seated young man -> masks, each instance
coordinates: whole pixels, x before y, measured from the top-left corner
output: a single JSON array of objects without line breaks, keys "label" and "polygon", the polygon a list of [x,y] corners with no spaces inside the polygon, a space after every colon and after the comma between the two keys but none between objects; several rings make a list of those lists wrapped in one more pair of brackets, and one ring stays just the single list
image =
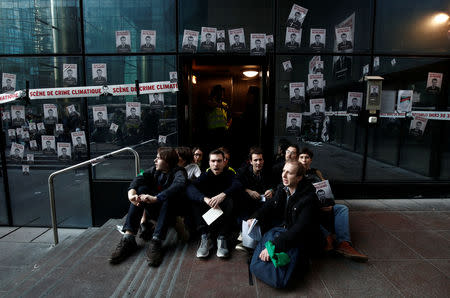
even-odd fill
[{"label": "seated young man", "polygon": [[273,166],[272,171],[272,180],[274,185],[278,185],[281,181],[282,171],[284,166],[286,162],[291,161],[298,161],[298,159],[299,147],[295,144],[290,144],[285,151],[284,160],[280,161]]},{"label": "seated young man", "polygon": [[138,248],[135,239],[143,213],[146,212],[148,218],[156,220],[156,225],[147,252],[150,266],[159,266],[162,261],[161,243],[165,238],[167,230],[173,219],[172,211],[177,203],[176,200],[179,194],[183,192],[185,188],[187,177],[185,169],[177,166],[178,156],[174,148],[162,147],[158,149],[154,167],[152,167],[136,177],[131,183],[128,192],[128,198],[130,202],[130,206],[126,220],[122,230],[125,234],[110,257],[110,262],[114,264],[119,263],[128,257]]},{"label": "seated young man", "polygon": [[[201,174],[199,178],[187,187],[187,194],[191,202],[194,223],[197,230],[201,236],[201,242],[196,255],[199,258],[206,258],[209,254],[212,244],[210,237],[211,230],[217,230],[217,251],[216,255],[221,258],[228,257],[229,253],[226,240],[229,234],[232,223],[233,195],[238,195],[242,187],[235,175],[231,170],[225,170],[224,153],[220,150],[213,150],[209,155],[209,170]],[[217,208],[218,207],[224,212],[209,227],[202,216],[205,213],[211,208]]]},{"label": "seated young man", "polygon": [[199,166],[195,163],[193,161],[193,157],[192,150],[188,147],[178,147],[176,150],[179,157],[179,159],[178,166],[183,167],[186,169],[188,179],[192,181],[197,179],[200,175],[201,174],[201,170]]},{"label": "seated young man", "polygon": [[[360,261],[367,261],[368,257],[354,249],[351,244],[350,232],[349,227],[348,207],[344,205],[340,204],[329,203],[329,200],[322,200],[321,211],[321,230],[326,239],[326,246],[325,250],[329,251],[333,250],[333,236],[324,226],[327,219],[333,218],[334,228],[336,239],[337,247],[335,248],[336,252],[344,256]],[[307,148],[303,148],[300,152],[299,161],[306,169],[306,177],[311,183],[315,183],[324,180],[321,172],[315,168],[311,168],[311,165],[313,157],[313,152]]]},{"label": "seated young man", "polygon": [[[305,172],[305,168],[297,161],[287,161],[282,172],[282,184],[278,186],[273,198],[265,203],[248,221],[249,227],[256,218],[263,232],[275,226],[283,226],[288,230],[280,235],[272,241],[275,246],[275,252],[286,252],[292,248],[300,248],[299,260],[305,263],[307,259],[322,243],[320,235],[319,222],[319,202],[316,195],[315,190],[311,183],[304,178]],[[271,261],[267,249],[264,249],[258,257],[263,261]]]}]

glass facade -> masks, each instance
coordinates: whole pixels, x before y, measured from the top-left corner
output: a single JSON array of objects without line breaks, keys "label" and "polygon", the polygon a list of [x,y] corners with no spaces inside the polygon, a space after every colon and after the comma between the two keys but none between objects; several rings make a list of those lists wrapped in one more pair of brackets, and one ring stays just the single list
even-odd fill
[{"label": "glass facade", "polygon": [[[107,85],[168,81],[170,72],[178,72],[179,92],[158,94],[161,105],[150,104],[156,100],[153,94],[136,96],[107,96],[32,100],[30,104],[20,101],[2,104],[2,175],[0,198],[0,225],[48,226],[50,222],[47,179],[52,172],[127,146],[134,146],[140,155],[142,169],[152,165],[159,136],[167,136],[166,145],[198,145],[209,131],[202,116],[208,111],[208,99],[215,84],[222,85],[232,119],[223,140],[229,140],[235,163],[239,165],[249,145],[262,145],[269,153],[276,153],[278,146],[286,141],[313,148],[315,155],[313,166],[320,169],[332,183],[446,183],[450,177],[450,103],[449,88],[450,50],[448,21],[438,14],[448,14],[448,3],[440,0],[420,1],[351,0],[339,1],[296,1],[255,0],[241,1],[181,0],[131,1],[109,0],[5,0],[0,2],[0,68],[2,75],[2,92],[25,89],[28,80],[30,89],[76,86]],[[65,227],[86,227],[92,225],[92,184],[99,180],[117,181],[131,179],[134,175],[133,156],[125,153],[97,165],[62,175],[55,180],[58,222]],[[366,91],[365,75],[383,76],[381,109],[376,124],[368,124],[369,113],[365,111]],[[402,109],[404,94],[410,94],[410,111],[405,116],[395,113]],[[128,119],[130,107],[139,107],[139,120]],[[250,79],[242,76],[243,70],[256,70],[259,76]],[[215,35],[212,44],[207,38],[207,31]],[[68,157],[60,157],[63,147]],[[68,66],[73,73],[68,77]],[[266,47],[260,50],[258,42]]]}]

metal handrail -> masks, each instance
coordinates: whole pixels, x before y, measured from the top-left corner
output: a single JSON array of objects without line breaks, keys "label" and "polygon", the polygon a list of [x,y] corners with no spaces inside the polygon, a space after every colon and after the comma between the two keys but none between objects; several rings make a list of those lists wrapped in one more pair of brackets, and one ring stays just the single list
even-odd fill
[{"label": "metal handrail", "polygon": [[135,163],[136,175],[138,175],[140,170],[140,158],[138,152],[132,148],[126,147],[121,149],[108,153],[86,161],[51,173],[48,179],[49,192],[52,221],[53,232],[55,245],[59,242],[57,229],[56,210],[55,206],[54,185],[54,179],[57,175],[76,169],[89,165],[96,165],[116,155],[125,151],[131,151],[134,155],[135,159]]}]

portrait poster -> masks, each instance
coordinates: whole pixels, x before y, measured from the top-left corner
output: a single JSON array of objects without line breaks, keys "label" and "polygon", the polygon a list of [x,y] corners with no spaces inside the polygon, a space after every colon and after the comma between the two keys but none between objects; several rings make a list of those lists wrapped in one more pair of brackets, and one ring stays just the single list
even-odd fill
[{"label": "portrait poster", "polygon": [[381,57],[377,56],[374,58],[373,65],[374,71],[378,71],[380,67],[380,58]]},{"label": "portrait poster", "polygon": [[326,39],[326,29],[312,29],[314,28],[310,29],[310,48],[315,51],[320,51],[325,49]]},{"label": "portrait poster", "polygon": [[38,124],[37,122],[37,128],[38,132],[42,134],[43,133],[45,133],[46,129],[45,131],[45,126],[43,122],[39,122]]},{"label": "portrait poster", "polygon": [[93,84],[96,85],[107,85],[107,65],[103,63],[95,63],[97,64],[92,64],[92,76]]},{"label": "portrait poster", "polygon": [[169,72],[169,76],[170,80],[171,83],[178,82],[178,78],[177,71],[171,71],[173,72]]},{"label": "portrait poster", "polygon": [[121,30],[123,31],[115,31],[116,43],[116,49],[118,53],[126,53],[131,52],[131,40],[130,31],[126,30]]},{"label": "portrait poster", "polygon": [[406,112],[411,112],[412,108],[413,90],[400,90],[398,91],[397,102],[397,112],[401,113]]},{"label": "portrait poster", "polygon": [[325,111],[325,99],[323,98],[317,98],[315,99],[311,99],[310,102],[310,109],[311,113],[317,112],[324,113]]},{"label": "portrait poster", "polygon": [[324,85],[323,74],[308,74],[308,93],[310,98],[315,98],[322,97],[323,95],[323,87]]},{"label": "portrait poster", "polygon": [[304,82],[292,82],[290,83],[289,84],[289,92],[290,102],[294,104],[304,104],[305,100],[305,86]]},{"label": "portrait poster", "polygon": [[30,172],[29,165],[22,165],[22,171],[23,175],[30,175]]},{"label": "portrait poster", "polygon": [[282,62],[282,65],[285,72],[289,72],[292,71],[293,68],[292,67],[291,61],[289,60]]},{"label": "portrait poster", "polygon": [[216,33],[217,37],[216,42],[221,42],[225,43],[226,42],[225,31],[226,30],[217,30]]},{"label": "portrait poster", "polygon": [[250,54],[258,56],[259,55],[264,55],[266,52],[266,35],[262,33],[251,33],[250,36]]},{"label": "portrait poster", "polygon": [[314,68],[315,68],[318,61],[321,61],[321,56],[313,56],[309,63],[309,70],[308,74],[314,74]]},{"label": "portrait poster", "polygon": [[71,158],[71,144],[68,142],[58,142],[57,145],[57,155],[59,160],[70,160]]},{"label": "portrait poster", "polygon": [[4,73],[2,73],[2,92],[0,93],[14,93],[14,92],[16,89],[16,74]]},{"label": "portrait poster", "polygon": [[68,114],[71,115],[75,113],[77,113],[75,105],[72,104],[72,105],[67,106],[66,109]]},{"label": "portrait poster", "polygon": [[362,71],[363,77],[369,74],[369,64],[367,64],[363,66],[363,70]]},{"label": "portrait poster", "polygon": [[268,36],[266,33],[266,51],[270,51],[273,50],[274,46],[274,39],[273,34],[269,34]]},{"label": "portrait poster", "polygon": [[443,73],[439,73],[429,72],[428,75],[427,81],[426,90],[428,94],[439,94],[441,90],[442,84]]},{"label": "portrait poster", "polygon": [[29,125],[29,130],[30,132],[35,133],[37,130],[36,123],[32,122],[30,122]]},{"label": "portrait poster", "polygon": [[300,113],[293,113],[289,112],[287,113],[286,122],[286,134],[288,135],[299,136],[301,133],[302,118],[302,114]]},{"label": "portrait poster", "polygon": [[244,29],[242,28],[238,28],[236,29],[232,29],[228,30],[230,49],[232,52],[241,51],[245,49],[245,40]]},{"label": "portrait poster", "polygon": [[24,106],[18,105],[11,105],[11,112],[12,122],[12,126],[16,127],[20,127],[25,124],[25,110]]},{"label": "portrait poster", "polygon": [[54,104],[43,104],[44,116],[44,123],[48,125],[53,125],[57,123],[58,121],[58,113],[57,106]]},{"label": "portrait poster", "polygon": [[30,135],[28,130],[23,130],[22,133],[22,137],[24,141],[29,141],[30,139]]},{"label": "portrait poster", "polygon": [[204,51],[214,51],[216,47],[216,36],[217,28],[209,27],[201,27],[201,34],[200,49]]},{"label": "portrait poster", "polygon": [[77,84],[77,64],[63,64],[63,85],[67,87],[76,86]]},{"label": "portrait poster", "polygon": [[286,27],[285,45],[288,49],[293,50],[300,48],[301,41],[302,29],[297,29],[290,27]]},{"label": "portrait poster", "polygon": [[347,101],[347,113],[354,114],[358,114],[362,109],[363,92],[348,92]]},{"label": "portrait poster", "polygon": [[307,14],[308,10],[308,9],[296,4],[293,4],[290,13],[288,17],[287,24],[288,27],[292,27],[298,29],[300,29]]},{"label": "portrait poster", "polygon": [[328,180],[324,180],[316,183],[313,183],[313,185],[316,189],[316,193],[318,198],[321,202],[322,204],[326,204],[325,200],[328,199],[334,199],[334,196],[332,192],[330,184]]},{"label": "portrait poster", "polygon": [[34,154],[27,154],[26,156],[27,160],[26,161],[31,164],[34,163]]},{"label": "portrait poster", "polygon": [[14,129],[8,129],[8,136],[10,139],[14,139],[16,136],[16,130]]},{"label": "portrait poster", "polygon": [[74,131],[76,132],[72,132],[71,135],[72,143],[74,148],[74,152],[84,153],[87,152],[87,148],[86,141],[85,132],[83,131]]},{"label": "portrait poster", "polygon": [[60,135],[64,133],[64,125],[61,123],[57,123],[55,126],[55,131],[57,135]]},{"label": "portrait poster", "polygon": [[55,140],[55,136],[51,135],[43,135],[41,136],[42,152],[45,154],[55,154],[56,152]]},{"label": "portrait poster", "polygon": [[92,106],[94,125],[97,127],[106,127],[109,125],[108,124],[107,105],[100,105],[98,106]]},{"label": "portrait poster", "polygon": [[37,142],[36,140],[30,140],[30,150],[36,151],[37,149],[38,151]]},{"label": "portrait poster", "polygon": [[353,50],[353,40],[352,31],[351,27],[340,27],[342,28],[337,28],[335,29],[337,45],[337,50],[340,52],[352,52]]},{"label": "portrait poster", "polygon": [[226,52],[225,51],[225,42],[217,42],[217,52],[222,53]]},{"label": "portrait poster", "polygon": [[150,109],[157,110],[162,110],[164,107],[164,93],[152,93],[154,94],[149,94],[149,99]]},{"label": "portrait poster", "polygon": [[196,53],[198,44],[199,32],[197,31],[188,30],[184,30],[182,46],[182,50],[183,52]]},{"label": "portrait poster", "polygon": [[109,130],[113,133],[116,133],[118,129],[119,126],[117,124],[113,123],[111,123],[110,128]]},{"label": "portrait poster", "polygon": [[139,102],[126,102],[126,122],[133,124],[137,124],[140,122],[141,116],[141,103]]},{"label": "portrait poster", "polygon": [[155,51],[156,47],[156,31],[154,30],[141,30],[140,41],[140,48],[141,52],[151,52]]},{"label": "portrait poster", "polygon": [[423,117],[422,117],[417,116],[413,118],[410,125],[409,134],[415,136],[423,136],[427,123],[428,119]]},{"label": "portrait poster", "polygon": [[23,128],[19,127],[21,128],[16,128],[16,135],[18,138],[22,138],[23,136],[22,137],[23,132]]},{"label": "portrait poster", "polygon": [[2,111],[2,120],[5,121],[9,120],[11,119],[10,112],[8,111]]}]

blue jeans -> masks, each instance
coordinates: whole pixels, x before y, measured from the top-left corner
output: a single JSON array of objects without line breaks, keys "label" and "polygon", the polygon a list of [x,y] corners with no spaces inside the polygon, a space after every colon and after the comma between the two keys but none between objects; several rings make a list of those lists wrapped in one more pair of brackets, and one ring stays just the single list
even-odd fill
[{"label": "blue jeans", "polygon": [[[333,206],[334,218],[334,227],[336,236],[336,240],[338,244],[344,241],[351,242],[349,227],[349,218],[348,214],[349,212],[347,206],[340,204],[336,204]],[[326,237],[332,233],[327,230],[320,224],[320,228],[324,236]]]}]

